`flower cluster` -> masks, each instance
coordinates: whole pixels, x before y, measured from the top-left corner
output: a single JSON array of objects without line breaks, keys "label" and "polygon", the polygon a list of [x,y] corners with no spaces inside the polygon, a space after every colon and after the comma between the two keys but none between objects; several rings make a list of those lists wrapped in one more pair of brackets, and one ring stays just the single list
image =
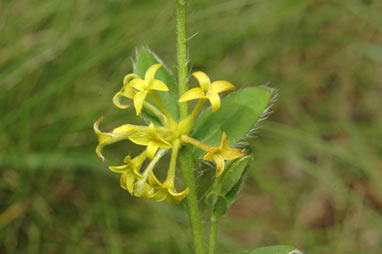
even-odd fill
[{"label": "flower cluster", "polygon": [[[219,93],[236,88],[228,81],[219,81],[211,82],[208,76],[202,72],[193,73],[201,88],[193,88],[186,92],[178,99],[181,104],[191,100],[200,99],[191,114],[177,122],[171,115],[164,104],[157,95],[156,91],[163,92],[170,91],[165,83],[155,78],[157,71],[161,68],[161,64],[154,64],[146,71],[144,79],[135,74],[129,74],[125,76],[121,90],[114,95],[113,102],[118,108],[125,109],[130,105],[121,103],[123,98],[132,100],[137,115],[141,115],[143,107],[162,122],[156,126],[152,123],[147,126],[142,126],[127,124],[118,127],[109,132],[102,132],[99,128],[102,118],[95,122],[93,127],[99,142],[96,152],[103,162],[102,147],[123,140],[129,140],[137,145],[146,146],[145,150],[133,159],[128,154],[124,159],[124,164],[119,166],[109,166],[110,170],[121,174],[120,182],[121,186],[135,196],[145,199],[152,199],[159,202],[165,200],[170,204],[179,203],[188,193],[188,188],[179,193],[175,187],[175,173],[178,152],[182,145],[188,143],[194,145],[207,152],[202,159],[216,162],[216,177],[220,176],[223,171],[225,160],[231,160],[242,156],[244,154],[239,150],[228,147],[227,134],[223,132],[220,147],[213,147],[203,143],[189,136],[193,124],[196,117],[200,112],[205,102],[209,100],[213,113],[220,108],[220,100]],[[154,171],[160,159],[171,150],[171,157],[166,179],[162,182],[155,176]],[[154,104],[145,99],[149,97]],[[148,161],[144,167],[146,160]]]}]

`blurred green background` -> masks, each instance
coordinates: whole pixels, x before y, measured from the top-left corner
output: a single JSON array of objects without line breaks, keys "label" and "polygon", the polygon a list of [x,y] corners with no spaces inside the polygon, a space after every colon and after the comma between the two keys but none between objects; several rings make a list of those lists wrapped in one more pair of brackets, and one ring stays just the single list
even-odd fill
[{"label": "blurred green background", "polygon": [[[238,88],[268,83],[280,92],[269,119],[264,121],[251,145],[255,159],[237,201],[222,220],[218,235],[218,253],[275,244],[291,244],[311,254],[328,253],[359,253],[378,254],[382,248],[382,1],[376,0],[191,0],[188,9],[189,41],[192,69],[206,71],[213,80],[222,79],[232,81]],[[143,44],[149,46],[175,71],[176,62],[174,1],[152,0],[106,0],[100,1],[78,0],[0,0],[0,253],[113,253],[192,253],[191,235],[183,205],[171,207],[164,203],[149,202],[133,198],[119,186],[119,176],[107,170],[107,165],[120,163],[121,158],[136,147],[126,142],[105,149],[106,163],[102,164],[95,154],[96,138],[92,130],[92,123],[104,114],[103,130],[108,130],[122,123],[137,123],[133,110],[122,111],[112,105],[112,96],[120,89],[124,75],[131,72],[135,49]],[[208,214],[203,214],[204,226],[208,225]],[[201,169],[208,174],[214,169]]]}]

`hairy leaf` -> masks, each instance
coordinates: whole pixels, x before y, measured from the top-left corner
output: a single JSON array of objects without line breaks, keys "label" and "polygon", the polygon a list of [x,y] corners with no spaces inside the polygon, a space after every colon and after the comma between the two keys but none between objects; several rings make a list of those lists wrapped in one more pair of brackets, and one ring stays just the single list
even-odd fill
[{"label": "hairy leaf", "polygon": [[252,160],[252,156],[246,156],[237,159],[228,163],[227,164],[222,175],[216,179],[210,191],[207,195],[205,200],[207,204],[215,215],[219,217],[225,214],[227,209],[232,203],[239,189],[243,179],[245,173],[249,165]]},{"label": "hairy leaf", "polygon": [[[193,137],[203,142],[213,146],[219,146],[223,131],[227,133],[229,145],[234,145],[242,139],[253,129],[255,124],[266,110],[270,102],[272,94],[272,90],[269,88],[260,86],[250,88],[242,89],[235,92],[223,99],[220,109],[216,112],[212,112],[211,108],[209,108],[199,116],[195,124],[195,130],[193,133]],[[193,155],[195,159],[200,159],[205,152],[199,149],[195,148]]]}]

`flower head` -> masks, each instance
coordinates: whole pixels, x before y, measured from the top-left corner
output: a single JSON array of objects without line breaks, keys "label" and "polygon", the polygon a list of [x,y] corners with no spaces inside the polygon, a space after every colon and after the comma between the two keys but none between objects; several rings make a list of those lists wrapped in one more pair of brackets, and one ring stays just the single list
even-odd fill
[{"label": "flower head", "polygon": [[158,190],[150,195],[150,197],[154,200],[158,202],[165,200],[171,205],[177,204],[177,203],[181,202],[181,200],[187,196],[189,192],[189,189],[187,188],[183,191],[179,193],[176,190],[174,185],[174,181],[175,180],[171,179],[166,180],[163,184],[156,178],[154,174],[151,173],[149,179],[149,183],[154,189],[158,189]]},{"label": "flower head", "polygon": [[153,159],[156,153],[159,148],[169,148],[171,147],[171,143],[170,143],[156,130],[155,126],[151,123],[146,131],[140,132],[134,135],[129,136],[129,139],[133,142],[139,145],[142,145],[147,146],[146,152],[147,156],[151,159]]},{"label": "flower head", "polygon": [[124,77],[124,84],[121,90],[114,96],[113,101],[116,106],[123,109],[128,107],[128,105],[123,105],[120,101],[121,97],[129,98],[134,100],[134,106],[136,110],[136,114],[138,115],[140,114],[145,100],[147,96],[152,90],[165,91],[169,90],[165,83],[159,80],[155,79],[155,75],[158,70],[162,65],[160,64],[154,64],[146,71],[144,79],[141,79],[138,75],[134,74],[130,74]]},{"label": "flower head", "polygon": [[204,72],[199,71],[192,74],[198,81],[200,88],[193,88],[184,93],[180,98],[178,102],[184,102],[196,99],[209,99],[213,112],[216,112],[220,107],[220,100],[219,93],[229,90],[235,89],[234,85],[227,81],[222,80],[211,82],[209,78]]},{"label": "flower head", "polygon": [[125,157],[124,162],[127,163],[121,166],[110,166],[109,169],[114,172],[120,173],[122,174],[120,180],[121,187],[127,190],[132,194],[133,194],[133,186],[136,179],[141,179],[143,178],[140,172],[139,171],[143,163],[146,158],[147,157],[145,151],[138,156],[132,160],[131,159],[129,155]]},{"label": "flower head", "polygon": [[214,147],[210,148],[208,152],[203,158],[205,160],[211,161],[215,161],[216,165],[216,176],[219,177],[222,173],[224,169],[225,161],[226,160],[232,160],[240,157],[244,154],[240,150],[231,148],[228,147],[228,143],[227,136],[225,132],[223,132],[223,137],[222,135],[221,143],[219,148]]}]

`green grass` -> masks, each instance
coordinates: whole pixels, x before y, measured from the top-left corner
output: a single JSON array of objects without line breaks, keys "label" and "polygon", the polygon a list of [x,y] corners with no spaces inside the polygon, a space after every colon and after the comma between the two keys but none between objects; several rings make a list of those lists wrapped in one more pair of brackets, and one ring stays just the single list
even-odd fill
[{"label": "green grass", "polygon": [[[381,71],[382,55],[381,2],[376,0],[248,0],[212,1],[192,0],[189,7],[189,36],[196,34],[189,42],[192,68],[208,72],[212,79],[227,79],[239,87],[268,83],[280,92],[268,121],[262,122],[257,138],[251,142],[255,160],[240,196],[227,215],[221,219],[217,247],[218,253],[273,244],[293,244],[308,253],[364,253],[377,254],[382,248],[382,102]],[[135,152],[137,148],[127,142],[105,149],[106,157],[110,159],[105,166],[95,155],[96,138],[90,126],[101,114],[105,116],[103,128],[108,129],[125,122],[137,122],[132,111],[121,111],[112,105],[111,98],[120,88],[123,76],[131,71],[136,47],[148,44],[175,72],[176,60],[174,6],[173,1],[133,1],[111,0],[107,1],[9,0],[0,3],[0,253],[192,253],[191,235],[183,206],[174,207],[133,198],[119,187],[118,175],[108,172],[106,165],[116,163],[129,151]]]}]

